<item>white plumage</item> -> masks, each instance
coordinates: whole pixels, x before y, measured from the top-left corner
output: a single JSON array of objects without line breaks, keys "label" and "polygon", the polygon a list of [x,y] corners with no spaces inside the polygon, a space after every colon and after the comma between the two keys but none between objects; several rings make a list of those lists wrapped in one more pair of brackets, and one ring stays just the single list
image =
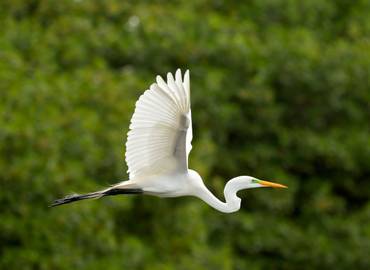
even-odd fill
[{"label": "white plumage", "polygon": [[167,75],[167,83],[165,83],[161,77],[157,75],[157,83],[153,83],[140,97],[136,104],[136,109],[132,117],[126,145],[126,160],[128,167],[128,172],[131,179],[149,172],[160,167],[162,172],[169,172],[176,168],[185,172],[187,168],[188,155],[191,148],[192,131],[190,105],[190,95],[189,72],[185,73],[184,80],[182,79],[180,70],[177,70],[175,80],[170,72]]},{"label": "white plumage", "polygon": [[188,168],[188,157],[192,147],[192,125],[190,103],[190,84],[189,71],[186,71],[183,78],[179,68],[174,76],[168,72],[166,82],[158,75],[155,82],[140,97],[136,104],[136,108],[132,117],[126,143],[126,160],[128,167],[129,179],[104,190],[81,195],[76,194],[54,201],[53,206],[59,205],[85,199],[121,194],[148,194],[163,197],[194,196],[201,199],[219,211],[227,213],[234,212],[240,209],[241,200],[236,196],[237,190],[261,187],[286,187],[279,184],[260,180],[249,176],[241,176],[231,179],[226,185],[224,191],[226,202],[220,201],[207,189],[198,173]]}]

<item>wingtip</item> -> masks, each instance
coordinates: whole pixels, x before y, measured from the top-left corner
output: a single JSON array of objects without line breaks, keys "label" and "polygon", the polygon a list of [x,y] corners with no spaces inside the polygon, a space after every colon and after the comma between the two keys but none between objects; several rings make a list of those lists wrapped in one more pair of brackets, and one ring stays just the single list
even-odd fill
[{"label": "wingtip", "polygon": [[151,90],[155,90],[158,85],[157,83],[152,83],[149,88]]},{"label": "wingtip", "polygon": [[156,79],[157,84],[161,86],[161,85],[166,84],[163,78],[159,75],[158,76],[157,74]]},{"label": "wingtip", "polygon": [[175,75],[181,77],[182,73],[182,70],[179,68],[178,67],[175,73]]},{"label": "wingtip", "polygon": [[170,81],[174,81],[174,78],[172,73],[170,72],[168,72],[167,75],[167,83]]},{"label": "wingtip", "polygon": [[187,69],[184,74],[184,77],[183,81],[186,85],[190,85],[190,71],[191,70]]},{"label": "wingtip", "polygon": [[183,81],[182,80],[181,70],[179,67],[176,71],[175,76],[175,80],[178,85],[181,85]]}]

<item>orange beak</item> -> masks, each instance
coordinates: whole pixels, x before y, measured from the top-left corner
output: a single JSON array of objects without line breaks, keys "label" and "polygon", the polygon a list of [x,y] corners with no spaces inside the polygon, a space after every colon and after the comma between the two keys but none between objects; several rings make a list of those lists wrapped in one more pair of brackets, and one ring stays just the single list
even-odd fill
[{"label": "orange beak", "polygon": [[258,183],[262,185],[267,187],[278,188],[288,188],[287,186],[280,184],[267,181],[259,180],[258,179]]}]

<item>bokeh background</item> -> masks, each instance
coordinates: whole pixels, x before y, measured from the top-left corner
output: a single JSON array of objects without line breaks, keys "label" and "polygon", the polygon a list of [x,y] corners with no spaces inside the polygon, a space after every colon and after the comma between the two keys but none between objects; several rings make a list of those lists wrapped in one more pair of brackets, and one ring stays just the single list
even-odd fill
[{"label": "bokeh background", "polygon": [[[370,4],[369,0],[337,1],[308,0],[196,1],[126,1],[122,0],[92,1],[2,0],[0,7],[0,269],[9,269],[239,269],[370,269]],[[93,191],[128,178],[124,157],[126,134],[136,100],[157,76],[179,68],[191,70],[191,81],[194,139],[189,165],[200,172],[209,188],[221,199],[226,180],[238,175],[250,175],[287,184],[288,190],[251,190],[238,193],[243,200],[241,212],[226,215],[216,211],[195,198],[162,199],[148,196],[117,196],[55,208],[47,208],[53,200],[70,193]]]}]

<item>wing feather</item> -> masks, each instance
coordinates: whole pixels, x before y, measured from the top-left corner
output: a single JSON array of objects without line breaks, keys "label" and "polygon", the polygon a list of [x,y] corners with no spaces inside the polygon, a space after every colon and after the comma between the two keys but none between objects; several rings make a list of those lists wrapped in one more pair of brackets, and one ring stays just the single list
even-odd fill
[{"label": "wing feather", "polygon": [[128,171],[131,179],[139,175],[151,173],[159,168],[163,171],[178,170],[187,170],[188,162],[188,158],[191,148],[192,131],[190,103],[190,94],[189,71],[186,71],[183,80],[181,75],[181,71],[178,69],[175,74],[175,78],[171,73],[167,73],[167,83],[159,76],[156,77],[156,82],[151,85],[149,89],[142,94],[136,103],[135,111],[132,117],[126,143],[126,160],[128,167]]}]

